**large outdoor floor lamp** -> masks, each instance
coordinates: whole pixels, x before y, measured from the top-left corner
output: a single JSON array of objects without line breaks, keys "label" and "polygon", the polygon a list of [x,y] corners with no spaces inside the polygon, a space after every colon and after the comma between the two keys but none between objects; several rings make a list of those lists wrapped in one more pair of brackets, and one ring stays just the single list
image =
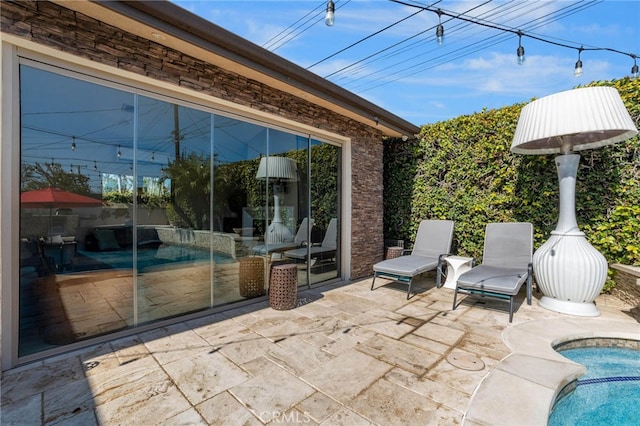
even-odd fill
[{"label": "large outdoor floor lamp", "polygon": [[286,157],[267,156],[261,158],[256,176],[257,180],[263,180],[269,182],[273,182],[274,210],[274,215],[272,220],[265,235],[265,243],[279,243],[293,240],[293,236],[291,232],[283,222],[280,209],[280,196],[282,193],[281,183],[297,181],[297,165],[295,161]]},{"label": "large outdoor floor lamp", "polygon": [[533,267],[536,280],[543,295],[539,302],[541,307],[562,313],[581,316],[596,316],[600,314],[594,302],[606,282],[608,265],[604,256],[589,243],[578,227],[575,212],[575,185],[580,156],[571,152],[592,149],[627,140],[638,133],[636,128],[616,89],[611,87],[588,87],[558,93],[532,101],[522,109],[511,147],[511,152],[523,154],[561,154],[555,158],[559,182],[559,217],[557,225],[550,237],[533,255]]}]

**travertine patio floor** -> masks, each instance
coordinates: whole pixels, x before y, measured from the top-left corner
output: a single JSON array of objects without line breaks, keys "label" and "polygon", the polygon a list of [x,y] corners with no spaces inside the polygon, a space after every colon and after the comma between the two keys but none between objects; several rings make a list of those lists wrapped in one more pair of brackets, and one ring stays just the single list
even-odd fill
[{"label": "travertine patio floor", "polygon": [[[485,416],[487,401],[474,405],[474,400],[493,393],[487,386],[497,383],[503,393],[523,377],[519,374],[507,374],[506,360],[519,361],[518,367],[528,371],[550,344],[539,336],[549,329],[559,332],[549,321],[562,321],[569,334],[577,327],[640,337],[637,309],[604,294],[596,301],[602,315],[596,318],[577,318],[555,313],[523,302],[523,289],[512,324],[508,323],[507,303],[469,299],[451,311],[452,290],[435,288],[432,274],[417,282],[421,293],[406,301],[406,288],[381,279],[376,282],[385,285],[370,292],[371,279],[299,291],[299,306],[289,311],[275,311],[264,301],[117,340],[6,371],[2,378],[2,425],[72,424],[77,425],[202,425],[318,424],[329,425],[491,424],[495,421]],[[549,401],[531,405],[536,394],[511,392],[512,405],[527,404],[543,412],[535,422],[546,419]],[[490,410],[509,414],[501,405]],[[547,387],[545,395],[555,393]]]}]

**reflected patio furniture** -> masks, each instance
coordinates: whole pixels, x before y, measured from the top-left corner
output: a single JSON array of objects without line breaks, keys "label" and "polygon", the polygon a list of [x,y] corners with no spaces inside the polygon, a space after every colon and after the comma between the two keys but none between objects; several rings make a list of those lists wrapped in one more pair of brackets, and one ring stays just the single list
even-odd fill
[{"label": "reflected patio furniture", "polygon": [[302,247],[297,249],[284,251],[284,256],[291,258],[302,260],[306,260],[309,253],[311,259],[316,259],[323,260],[335,258],[337,246],[337,218],[332,218],[329,223],[328,227],[322,242],[320,245],[312,245],[309,247]]},{"label": "reflected patio furniture", "polygon": [[240,296],[246,298],[252,298],[262,296],[265,294],[265,289],[264,258],[257,256],[251,256],[247,257],[239,258],[239,288]]},{"label": "reflected patio furniture", "polygon": [[50,266],[43,255],[40,243],[37,239],[29,238],[22,238],[20,242],[20,268],[33,267],[39,277],[47,274],[53,267]]},{"label": "reflected patio furniture", "polygon": [[77,243],[74,238],[67,238],[57,235],[42,242],[43,252],[44,259],[51,259],[55,267],[56,272],[62,272],[66,269],[70,270],[72,268],[73,260],[77,253]]},{"label": "reflected patio furniture", "polygon": [[[408,285],[407,299],[411,298],[411,288],[413,278],[426,272],[437,269],[437,287],[440,287],[444,257],[450,254],[453,237],[454,222],[450,220],[422,220],[419,226],[414,246],[409,254],[379,262],[373,266],[374,272],[371,288],[373,291],[376,278],[381,277],[389,278]],[[410,250],[405,250],[406,254]]]},{"label": "reflected patio furniture", "polygon": [[527,282],[527,303],[531,306],[533,269],[532,265],[533,247],[533,227],[531,223],[520,222],[518,223],[491,223],[486,226],[482,264],[475,266],[471,270],[460,275],[457,281],[454,296],[452,309],[456,310],[457,295],[460,293],[482,297],[486,297],[509,301],[509,322],[512,322],[513,314],[513,301],[523,284]]},{"label": "reflected patio furniture", "polygon": [[287,250],[298,248],[304,245],[308,237],[309,233],[313,227],[314,223],[313,218],[309,221],[306,217],[302,220],[295,237],[292,241],[278,242],[272,243],[266,240],[264,244],[253,246],[251,249],[254,254],[260,255],[264,255],[276,253],[281,253]]}]

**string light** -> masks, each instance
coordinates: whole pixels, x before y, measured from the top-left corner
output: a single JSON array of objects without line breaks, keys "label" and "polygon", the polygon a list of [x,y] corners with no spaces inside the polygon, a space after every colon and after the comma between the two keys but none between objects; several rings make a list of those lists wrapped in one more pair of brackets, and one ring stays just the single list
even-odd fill
[{"label": "string light", "polygon": [[442,12],[439,8],[436,12],[438,14],[439,22],[439,23],[436,29],[436,37],[437,41],[440,46],[443,44],[444,40],[444,28],[441,22],[441,18]]},{"label": "string light", "polygon": [[325,24],[330,27],[334,25],[335,19],[335,6],[333,1],[329,0],[326,7]]},{"label": "string light", "polygon": [[583,75],[583,64],[581,60],[581,53],[584,49],[582,47],[578,49],[578,59],[575,65],[574,73],[574,77],[579,77]]},{"label": "string light", "polygon": [[122,155],[120,145],[118,145],[117,156],[118,159],[120,159]]},{"label": "string light", "polygon": [[521,44],[522,32],[518,30],[519,44],[517,51],[518,63],[519,65],[523,65],[525,61],[525,51],[522,45]]},{"label": "string light", "polygon": [[71,149],[74,153],[76,149],[75,137],[76,136],[72,137],[72,140]]},{"label": "string light", "polygon": [[[628,56],[634,59],[634,64],[631,70],[631,76],[634,78],[640,75],[636,60],[638,55],[631,53],[621,51],[611,48],[596,47],[586,48],[582,46],[579,48],[569,45],[545,39],[534,35],[526,34],[522,31],[466,17],[462,14],[454,14],[427,6],[421,6],[398,0],[390,0],[392,2],[437,13],[440,21],[442,15],[474,24],[506,32],[517,34],[519,37],[519,46],[517,50],[519,65],[524,61],[524,49],[521,44],[521,38],[525,36],[543,42],[561,47],[578,50],[579,54],[578,60],[575,65],[574,76],[579,77],[583,73],[580,55],[582,51],[608,51]],[[440,23],[435,31],[440,45],[441,40],[444,36],[444,30]]]}]

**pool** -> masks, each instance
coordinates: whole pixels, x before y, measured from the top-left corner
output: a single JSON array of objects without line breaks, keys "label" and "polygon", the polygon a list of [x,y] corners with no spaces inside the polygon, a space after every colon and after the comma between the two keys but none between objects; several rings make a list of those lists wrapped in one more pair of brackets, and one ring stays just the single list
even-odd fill
[{"label": "pool", "polygon": [[[153,249],[138,250],[137,255],[137,267],[139,272],[143,272],[147,269],[164,265],[176,264],[209,262],[211,258],[210,251],[191,246],[175,245],[163,245]],[[79,250],[78,255],[74,261],[74,272],[102,269],[129,269],[133,267],[133,251],[127,250],[96,252],[83,251]],[[218,252],[213,252],[213,259],[216,264],[229,263],[235,262],[232,257]]]},{"label": "pool", "polygon": [[[555,348],[561,355],[586,367],[586,374],[570,384],[560,393],[549,416],[549,426],[609,424],[614,425],[640,425],[640,412],[637,408],[640,404],[640,350],[636,341],[624,339],[597,339],[600,346],[593,346],[595,339],[585,339],[581,341],[567,342],[573,345]],[[603,340],[610,340],[609,345],[602,346]]]}]

